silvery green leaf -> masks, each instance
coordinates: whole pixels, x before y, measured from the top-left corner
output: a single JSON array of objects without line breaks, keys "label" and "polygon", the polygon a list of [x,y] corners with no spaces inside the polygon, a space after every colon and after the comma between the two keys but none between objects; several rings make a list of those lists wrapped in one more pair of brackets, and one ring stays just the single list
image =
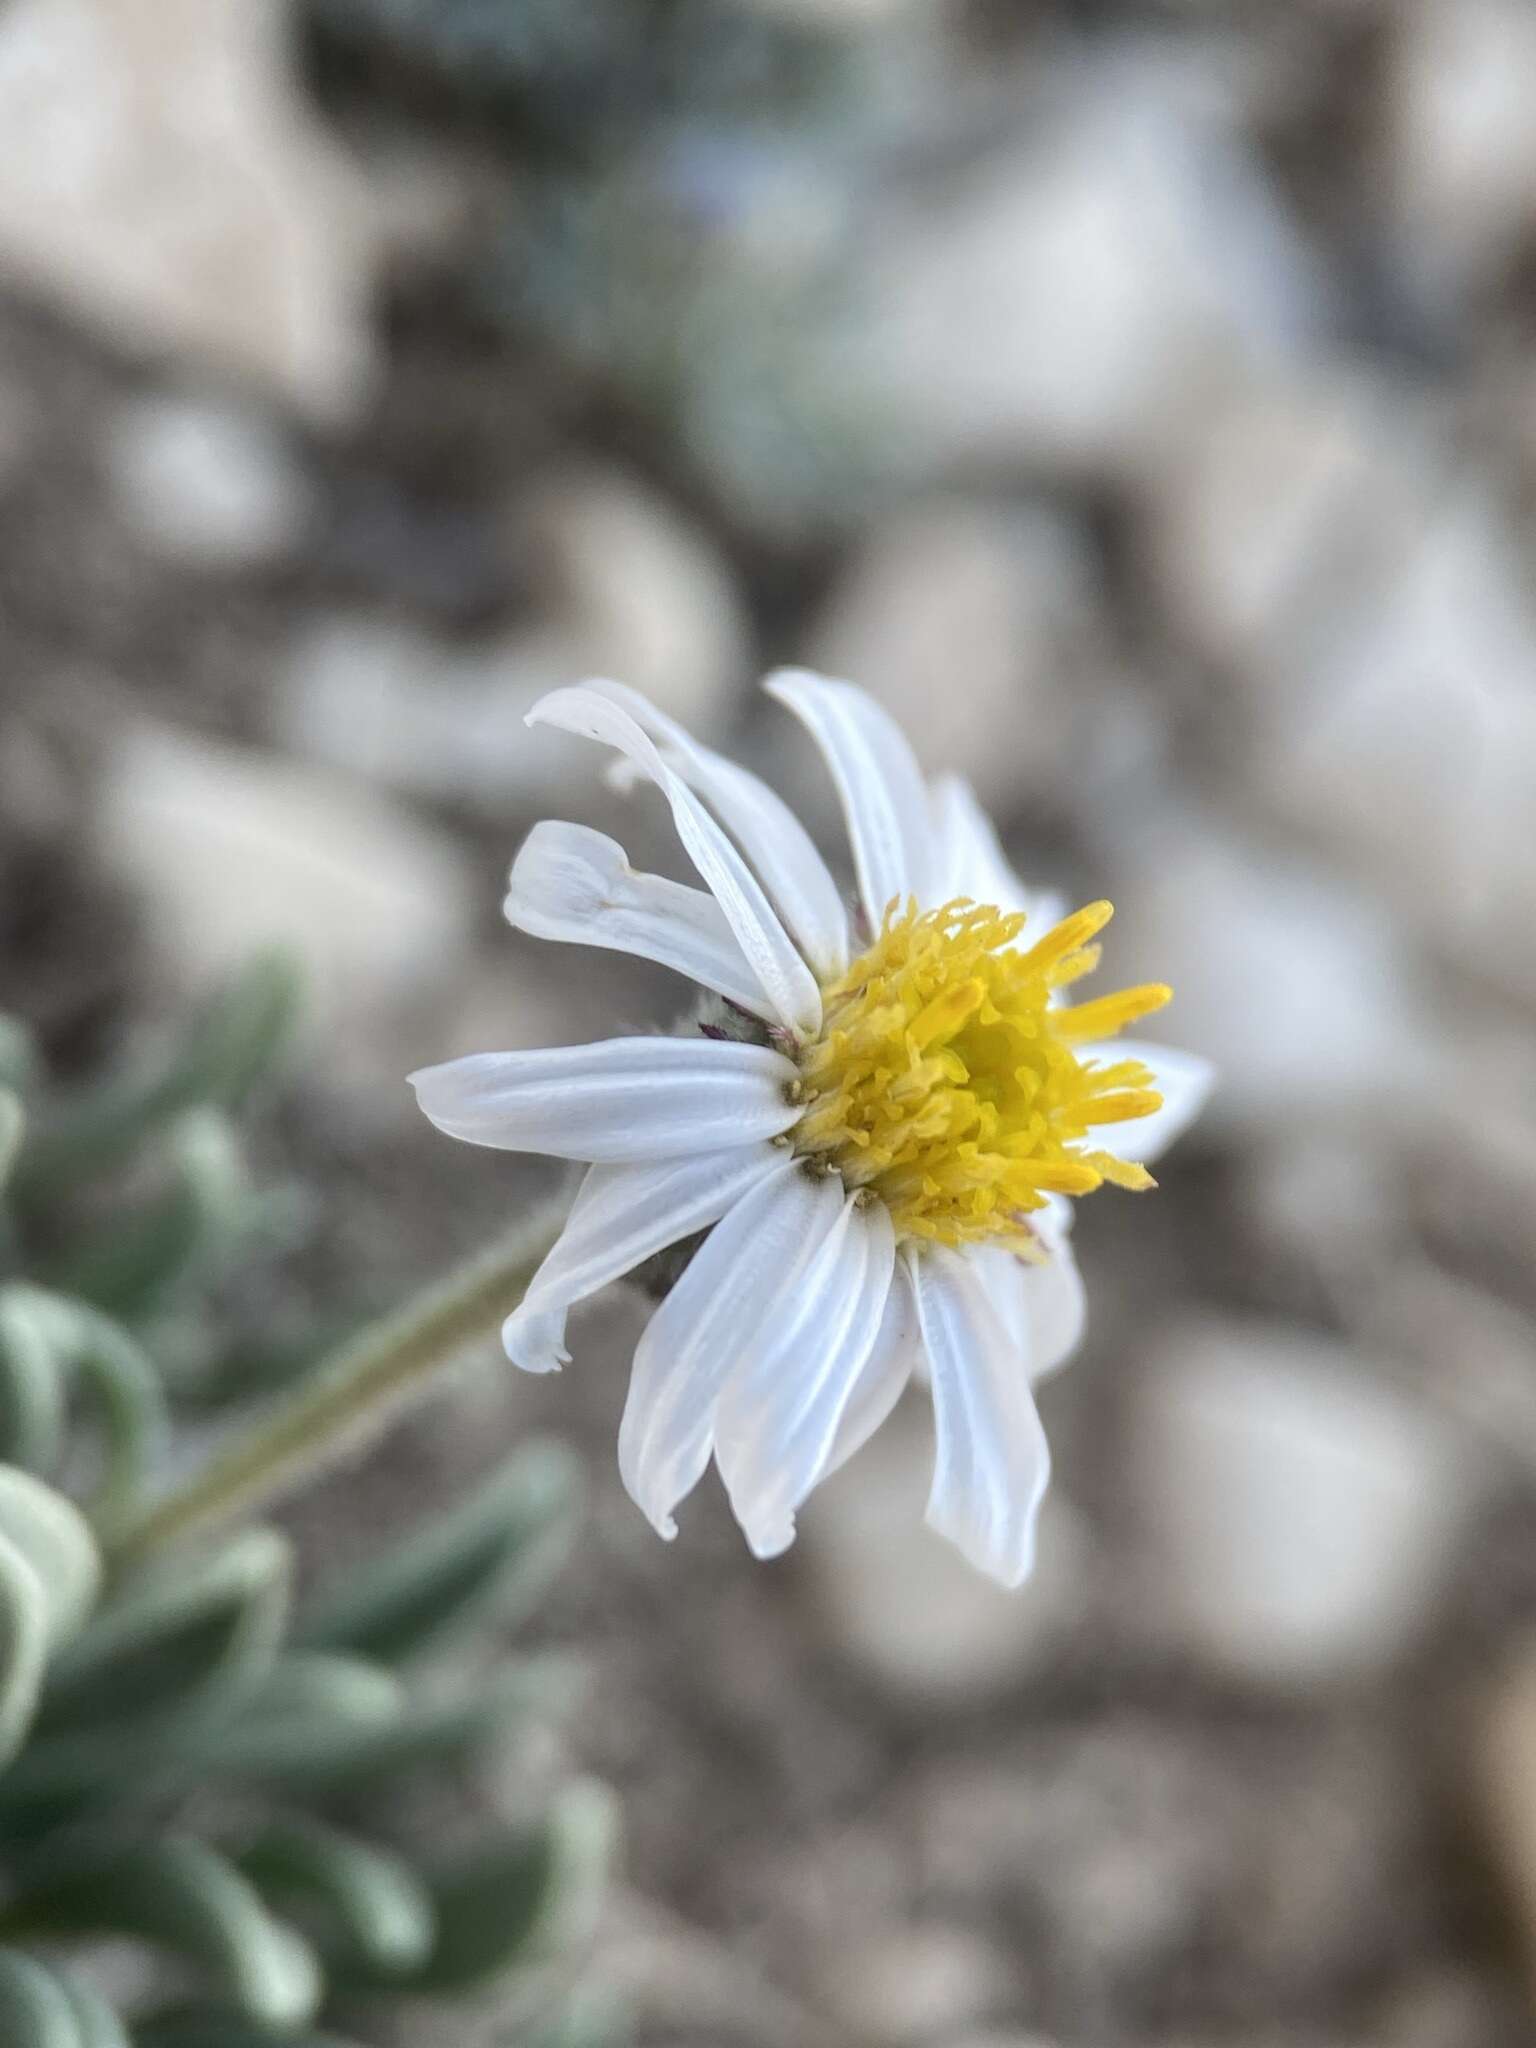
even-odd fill
[{"label": "silvery green leaf", "polygon": [[95,1989],[72,1975],[59,1980],[73,2010],[79,2031],[81,2048],[132,2048],[126,2026],[113,2009]]},{"label": "silvery green leaf", "polygon": [[146,1842],[79,1864],[9,1904],[7,1923],[26,1932],[135,1936],[162,1945],[198,1964],[220,1995],[253,2020],[274,2028],[297,2028],[313,2017],[323,1989],[317,1959],[303,1938],[268,1913],[255,1889],[228,1860],[190,1836],[176,1835]]},{"label": "silvery green leaf", "polygon": [[42,1583],[26,1556],[8,1537],[0,1536],[0,1767],[9,1763],[26,1739],[34,1713],[46,1663],[49,1628],[48,1604]]},{"label": "silvery green leaf", "polygon": [[29,1471],[52,1472],[57,1468],[64,1448],[65,1390],[57,1358],[51,1319],[39,1313],[33,1290],[13,1283],[0,1289],[0,1456]]},{"label": "silvery green leaf", "polygon": [[96,1602],[103,1572],[96,1541],[87,1523],[69,1500],[30,1474],[0,1465],[0,1532],[21,1552],[37,1576],[45,1596],[49,1647],[57,1648],[77,1632]]},{"label": "silvery green leaf", "polygon": [[25,1132],[25,1114],[19,1098],[10,1088],[0,1086],[0,1189],[6,1184]]},{"label": "silvery green leaf", "polygon": [[611,1791],[591,1781],[580,1781],[566,1788],[545,1820],[510,1835],[430,1879],[440,1925],[439,1939],[429,1961],[413,1982],[413,1988],[431,1991],[462,1990],[516,1966],[532,1966],[546,1962],[568,1945],[587,1939],[606,1881],[616,1833],[616,1805]]},{"label": "silvery green leaf", "polygon": [[410,1704],[388,1721],[347,1723],[326,1714],[296,1715],[283,1723],[263,1713],[254,1701],[230,1721],[188,1731],[176,1744],[183,1764],[239,1781],[315,1791],[342,1789],[416,1766],[455,1759],[485,1746],[512,1727],[564,1705],[573,1692],[577,1670],[570,1660],[551,1656],[523,1660],[506,1665],[464,1698]]},{"label": "silvery green leaf", "polygon": [[436,1926],[433,1904],[426,1885],[399,1855],[316,1822],[274,1822],[239,1856],[239,1866],[266,1898],[307,1928],[331,1970],[373,1981],[395,1981],[421,1965],[433,1948]]},{"label": "silvery green leaf", "polygon": [[398,1676],[361,1657],[310,1651],[287,1651],[278,1659],[258,1690],[243,1707],[243,1717],[271,1726],[297,1720],[309,1725],[324,1719],[350,1726],[378,1726],[395,1721],[406,1706],[406,1692]]},{"label": "silvery green leaf", "polygon": [[127,1584],[58,1658],[49,1675],[41,1723],[49,1732],[122,1725],[150,1713],[195,1719],[255,1688],[272,1668],[282,1637],[289,1601],[290,1549],[274,1530],[246,1530],[207,1556],[175,1557],[147,1569]]},{"label": "silvery green leaf", "polygon": [[75,2007],[54,1975],[33,1959],[8,1948],[0,1951],[0,2039],[7,2048],[92,2048],[79,2023]]},{"label": "silvery green leaf", "polygon": [[27,1147],[17,1175],[18,1192],[32,1201],[88,1174],[122,1162],[148,1138],[187,1109],[206,1104],[227,1109],[237,1107],[280,1054],[297,1017],[301,975],[288,954],[272,950],[254,957],[210,1006],[172,1058],[148,1077],[114,1078],[44,1121]]},{"label": "silvery green leaf", "polygon": [[557,1443],[540,1441],[522,1447],[468,1498],[359,1572],[298,1625],[297,1640],[316,1647],[351,1650],[387,1661],[420,1652],[493,1609],[504,1618],[518,1618],[530,1608],[567,1552],[579,1491],[580,1470],[572,1454]]},{"label": "silvery green leaf", "polygon": [[0,1013],[0,1083],[13,1092],[26,1093],[36,1081],[38,1062],[36,1047],[31,1031],[17,1018],[7,1013]]},{"label": "silvery green leaf", "polygon": [[70,1380],[83,1380],[92,1396],[94,1412],[99,1417],[104,1450],[102,1477],[88,1504],[98,1519],[109,1520],[134,1501],[169,1432],[161,1380],[143,1349],[127,1331],[89,1305],[16,1282],[0,1294],[0,1374],[7,1358],[38,1378],[54,1435],[58,1432]]},{"label": "silvery green leaf", "polygon": [[239,1239],[251,1202],[238,1141],[226,1116],[217,1109],[199,1105],[180,1114],[170,1125],[166,1139],[167,1185],[153,1200],[108,1225],[63,1264],[58,1276],[60,1286],[117,1316],[133,1319],[149,1315],[194,1268],[217,1258]]},{"label": "silvery green leaf", "polygon": [[[228,2013],[199,2010],[182,2010],[139,2023],[135,2028],[134,2048],[276,2048],[272,2031]],[[281,2048],[362,2048],[360,2043],[329,2031],[322,2033],[306,2029],[296,2033],[285,2031],[279,2036]]]}]

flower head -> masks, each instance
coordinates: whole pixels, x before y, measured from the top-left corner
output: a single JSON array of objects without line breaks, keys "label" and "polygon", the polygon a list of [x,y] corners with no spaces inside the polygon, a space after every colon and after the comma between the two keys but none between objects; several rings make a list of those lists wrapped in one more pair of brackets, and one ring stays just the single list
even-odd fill
[{"label": "flower head", "polygon": [[473,1055],[412,1076],[424,1112],[451,1136],[587,1162],[589,1169],[564,1231],[503,1331],[509,1356],[530,1372],[564,1363],[568,1308],[672,1246],[706,1233],[654,1314],[637,1350],[618,1448],[625,1485],[662,1535],[713,1455],[752,1549],[770,1557],[790,1544],[797,1508],[887,1417],[915,1369],[926,1365],[936,1416],[936,1465],[927,1518],[979,1567],[1010,1586],[1027,1577],[1050,1462],[1031,1389],[1077,1346],[1085,1308],[1070,1238],[1071,1201],[1102,1186],[1151,1187],[1147,1164],[1199,1109],[1211,1079],[1203,1061],[1118,1034],[1169,999],[1159,983],[1072,1004],[1066,991],[1097,967],[1107,902],[1067,915],[1017,882],[973,793],[956,777],[927,786],[898,727],[856,687],[786,670],[765,686],[804,722],[823,752],[843,803],[859,890],[852,913],[804,827],[767,784],[693,740],[636,693],[611,682],[552,692],[528,716],[612,747],[628,771],[660,788],[705,891],[634,871],[614,841],[573,823],[537,825],[515,860],[506,908],[511,923],[537,936],[629,951],[679,970],[721,1001],[688,1032],[537,1052]]}]

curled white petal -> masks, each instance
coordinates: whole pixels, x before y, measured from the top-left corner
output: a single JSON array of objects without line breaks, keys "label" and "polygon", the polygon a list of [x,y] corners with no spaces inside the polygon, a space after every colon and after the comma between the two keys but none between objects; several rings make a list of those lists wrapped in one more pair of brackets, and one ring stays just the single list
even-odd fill
[{"label": "curled white petal", "polygon": [[1122,1059],[1137,1059],[1149,1068],[1163,1099],[1161,1107],[1145,1117],[1108,1127],[1103,1142],[1117,1155],[1134,1163],[1151,1164],[1182,1134],[1204,1107],[1215,1083],[1215,1068],[1200,1055],[1151,1042],[1122,1037],[1077,1048],[1079,1058],[1110,1063]]},{"label": "curled white petal", "polygon": [[1021,1585],[1034,1565],[1036,1521],[1050,1471],[1048,1447],[1014,1337],[1010,1336],[979,1278],[962,1255],[940,1247],[928,1247],[911,1260],[923,1341],[930,1366],[936,1433],[935,1471],[927,1509],[929,1524],[956,1544],[972,1564],[1007,1587]]},{"label": "curled white petal", "polygon": [[842,1206],[828,1232],[809,1247],[773,1321],[748,1339],[722,1394],[716,1426],[715,1453],[734,1511],[755,1555],[766,1558],[781,1553],[794,1538],[794,1516],[825,1471],[843,1412],[879,1333],[895,1260],[894,1230],[883,1204],[864,1208],[834,1180],[831,1185]]},{"label": "curled white petal", "polygon": [[892,899],[903,902],[910,893],[926,906],[931,900],[932,841],[926,788],[915,758],[898,726],[875,700],[851,684],[830,680],[802,670],[785,669],[768,676],[763,688],[804,723],[823,754],[838,791],[848,829],[863,906],[872,927],[878,931]]},{"label": "curled white petal", "polygon": [[724,831],[679,774],[666,761],[632,716],[609,698],[593,688],[566,688],[549,693],[527,715],[528,724],[554,726],[609,745],[629,759],[665,794],[684,848],[717,900],[775,1014],[788,1029],[802,1035],[812,1034],[820,1027],[822,1011],[819,984],[794,945],[755,875]]},{"label": "curled white petal", "polygon": [[839,1183],[809,1178],[794,1160],[787,1158],[717,1223],[653,1317],[637,1348],[619,1438],[619,1468],[627,1490],[661,1535],[670,1539],[676,1533],[673,1510],[701,1477],[712,1451],[720,1392],[727,1379],[792,1300],[798,1272],[809,1251],[833,1226],[841,1207]]},{"label": "curled white petal", "polygon": [[624,708],[655,744],[668,765],[707,802],[748,859],[783,918],[804,957],[825,981],[841,973],[849,959],[848,919],[840,890],[812,838],[789,805],[765,782],[745,768],[699,743],[638,691],[604,678],[589,685]]},{"label": "curled white petal", "polygon": [[502,1340],[507,1356],[519,1369],[534,1374],[544,1374],[557,1371],[571,1360],[565,1339],[566,1317],[564,1308],[544,1313],[531,1314],[521,1305],[502,1324]]},{"label": "curled white petal", "polygon": [[562,1343],[567,1310],[671,1245],[716,1222],[743,1194],[782,1163],[781,1151],[765,1144],[640,1166],[595,1166],[589,1170],[560,1236],[534,1276],[521,1303],[503,1326],[503,1343],[512,1362],[529,1371],[546,1371],[569,1360]]},{"label": "curled white petal", "polygon": [[479,1054],[419,1070],[410,1077],[422,1110],[439,1129],[466,1142],[593,1163],[625,1163],[716,1151],[772,1137],[789,1128],[803,1112],[786,1097],[797,1076],[792,1062],[770,1048],[701,1038],[631,1037],[556,1049]]},{"label": "curled white petal", "polygon": [[856,1454],[890,1415],[911,1377],[921,1343],[916,1305],[906,1264],[898,1260],[892,1274],[878,1332],[842,1410],[821,1477],[826,1479]]},{"label": "curled white petal", "polygon": [[542,939],[590,945],[642,957],[672,968],[757,1016],[776,1022],[777,1011],[762,989],[714,895],[631,868],[620,844],[595,830],[572,823],[545,821],[533,827],[514,861],[503,912],[514,926]]}]

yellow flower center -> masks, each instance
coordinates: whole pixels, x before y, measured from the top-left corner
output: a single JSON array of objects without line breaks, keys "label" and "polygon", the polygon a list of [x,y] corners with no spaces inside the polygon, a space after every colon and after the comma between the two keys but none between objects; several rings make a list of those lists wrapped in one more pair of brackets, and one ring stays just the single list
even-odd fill
[{"label": "yellow flower center", "polygon": [[1054,1192],[1079,1197],[1108,1181],[1133,1190],[1154,1185],[1146,1170],[1084,1143],[1095,1128],[1147,1115],[1162,1103],[1149,1069],[1134,1059],[1105,1062],[1080,1057],[1074,1047],[1106,1038],[1167,1002],[1172,991],[1161,985],[1142,985],[1075,1006],[1053,1003],[1053,996],[1097,966],[1100,948],[1091,943],[1113,913],[1107,901],[1092,904],[1060,922],[1025,951],[1014,948],[1026,918],[959,898],[934,911],[890,905],[879,937],[824,993],[821,1036],[802,1050],[800,1092],[808,1108],[790,1136],[795,1150],[886,1203],[899,1236],[957,1245],[1002,1240],[1027,1256],[1038,1249],[1027,1219]]}]

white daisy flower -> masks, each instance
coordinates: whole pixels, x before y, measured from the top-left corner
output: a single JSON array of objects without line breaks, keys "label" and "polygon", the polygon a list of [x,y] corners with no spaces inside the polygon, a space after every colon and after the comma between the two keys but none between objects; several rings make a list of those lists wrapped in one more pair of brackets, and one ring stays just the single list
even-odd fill
[{"label": "white daisy flower", "polygon": [[926,1367],[936,1419],[936,1462],[927,1518],[978,1567],[1009,1587],[1028,1576],[1050,1461],[1032,1390],[1080,1341],[1085,1299],[1070,1240],[1071,1201],[1101,1186],[1150,1187],[1146,1165],[1196,1113],[1210,1086],[1204,1061],[1117,1034],[1169,997],[1153,985],[1068,1005],[1063,992],[1097,964],[1107,902],[1066,915],[1019,884],[971,790],[955,776],[928,785],[895,722],[855,686],[782,670],[764,687],[804,723],[826,758],[846,818],[858,886],[851,911],[802,823],[760,778],[700,745],[635,691],[607,681],[551,692],[528,716],[616,749],[627,772],[660,788],[706,891],[635,871],[612,839],[571,822],[536,825],[514,862],[505,912],[526,933],[632,953],[674,968],[711,993],[713,1004],[683,1033],[458,1059],[412,1076],[423,1111],[445,1133],[476,1143],[585,1162],[589,1168],[564,1230],[502,1333],[511,1360],[532,1373],[558,1369],[570,1307],[672,1247],[697,1242],[639,1341],[618,1443],[624,1485],[663,1537],[713,1455],[751,1549],[768,1558],[790,1545],[798,1507],[886,1419],[915,1369]]}]

